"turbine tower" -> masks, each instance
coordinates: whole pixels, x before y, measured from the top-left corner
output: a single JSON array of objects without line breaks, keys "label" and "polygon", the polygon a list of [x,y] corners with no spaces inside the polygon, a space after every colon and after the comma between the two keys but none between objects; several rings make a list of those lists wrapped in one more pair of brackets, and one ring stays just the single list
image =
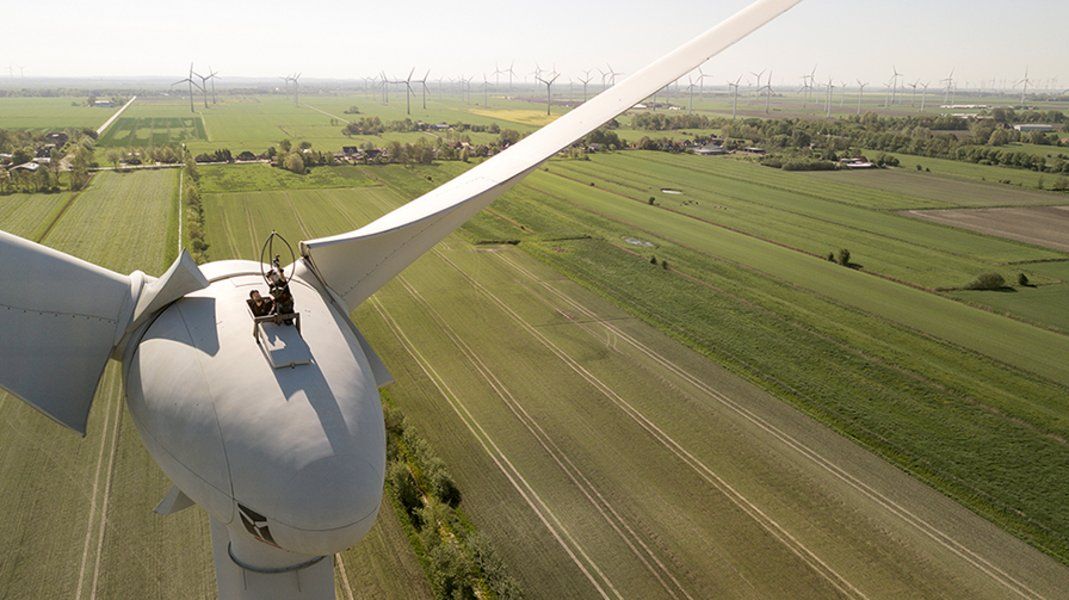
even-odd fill
[{"label": "turbine tower", "polygon": [[208,108],[208,93],[207,89],[208,87],[207,83],[211,76],[211,75],[206,76],[198,73],[192,70],[192,74],[197,77],[201,80],[200,88],[202,92],[204,108]]},{"label": "turbine tower", "polygon": [[578,81],[582,84],[583,88],[583,101],[586,102],[588,97],[587,92],[588,85],[592,78],[591,71],[587,69],[584,73],[584,78],[579,78]]},{"label": "turbine tower", "polygon": [[864,94],[864,88],[869,84],[866,82],[862,82],[859,78],[857,81],[859,87],[859,91],[857,101],[857,115],[861,114],[862,101]]}]

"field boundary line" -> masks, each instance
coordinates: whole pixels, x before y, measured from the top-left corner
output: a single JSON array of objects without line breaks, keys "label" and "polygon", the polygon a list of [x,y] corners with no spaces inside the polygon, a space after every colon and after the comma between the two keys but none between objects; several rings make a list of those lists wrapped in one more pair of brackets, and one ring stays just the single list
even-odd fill
[{"label": "field boundary line", "polygon": [[[627,523],[582,471],[552,439],[548,434],[526,410],[507,387],[475,352],[445,321],[441,315],[402,275],[397,277],[402,286],[421,304],[457,347],[471,362],[503,402],[539,443],[621,538],[636,556],[672,597],[679,597],[653,565],[640,552],[634,543],[638,544],[683,594],[686,598],[693,598],[643,540]],[[627,530],[626,534],[621,530],[621,526]]]},{"label": "field boundary line", "polygon": [[465,272],[455,263],[437,250],[433,251],[465,277],[470,283],[510,315],[528,332],[625,413],[656,440],[704,479],[716,488],[728,499],[803,561],[817,574],[823,577],[834,587],[846,596],[868,597],[827,564],[783,527],[702,462],[623,398],[540,332],[507,304]]},{"label": "field boundary line", "polygon": [[[419,351],[389,313],[377,297],[373,296],[369,301],[383,319],[402,345],[447,401],[482,447],[544,525],[594,587],[602,598],[608,600],[610,596],[574,552],[577,550],[605,582],[617,598],[623,598],[562,524],[545,503],[477,421],[464,409],[456,404],[456,395],[440,375]],[[562,535],[575,545],[575,551],[565,541]],[[550,523],[550,517],[556,526]]]},{"label": "field boundary line", "polygon": [[599,323],[609,331],[682,379],[775,437],[836,477],[884,507],[893,514],[920,531],[1008,589],[1025,597],[1043,597],[1032,589],[932,524],[837,465],[814,449],[711,386],[698,377],[630,335],[610,322],[597,319],[594,312],[548,282],[538,277],[508,257],[498,253],[499,258],[567,303],[592,318],[588,323]]},{"label": "field boundary line", "polygon": [[88,186],[91,185],[91,180],[86,186],[86,187],[73,194],[49,222],[42,233],[34,241],[38,243],[43,243],[43,241],[53,229],[58,221],[63,217],[70,207]]}]

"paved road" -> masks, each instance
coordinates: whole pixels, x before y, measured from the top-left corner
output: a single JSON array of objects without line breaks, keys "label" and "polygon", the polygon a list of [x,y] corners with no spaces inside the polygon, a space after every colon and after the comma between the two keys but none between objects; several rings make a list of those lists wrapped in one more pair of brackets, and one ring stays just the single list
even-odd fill
[{"label": "paved road", "polygon": [[135,95],[117,111],[103,124],[96,130],[98,137],[102,135],[108,128],[138,97]]}]

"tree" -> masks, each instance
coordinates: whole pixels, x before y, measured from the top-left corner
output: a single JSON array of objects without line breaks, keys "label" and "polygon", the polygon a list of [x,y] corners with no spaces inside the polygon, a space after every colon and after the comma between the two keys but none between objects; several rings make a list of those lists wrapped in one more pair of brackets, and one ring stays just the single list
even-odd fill
[{"label": "tree", "polygon": [[829,252],[826,258],[828,262],[836,262],[834,252]]},{"label": "tree", "polygon": [[848,249],[843,248],[839,250],[837,260],[840,265],[845,266],[851,266],[851,255]]},{"label": "tree", "polygon": [[1025,273],[1021,272],[1018,276],[1018,284],[1021,286],[1029,286],[1029,280]]},{"label": "tree", "polygon": [[987,141],[988,145],[997,147],[999,146],[1003,146],[1010,142],[1010,137],[1008,131],[1002,127],[993,131],[990,135]]},{"label": "tree", "polygon": [[980,275],[972,282],[966,285],[966,289],[973,290],[998,290],[1004,288],[1006,284],[1004,277],[996,272],[988,272]]},{"label": "tree", "polygon": [[121,159],[121,156],[119,152],[115,150],[109,150],[106,154],[107,161],[112,164],[113,168],[117,168],[119,163]]},{"label": "tree", "polygon": [[289,139],[284,139],[279,142],[279,148],[282,153],[288,153],[292,148],[292,144]]},{"label": "tree", "polygon": [[655,203],[655,198],[654,196],[650,196],[648,199],[648,204],[650,205],[654,205]]},{"label": "tree", "polygon": [[650,260],[650,264],[657,265],[658,263],[657,259],[655,255],[653,255]]},{"label": "tree", "polygon": [[292,172],[303,175],[306,172],[304,160],[300,154],[295,152],[291,152],[284,157],[283,164],[283,168]]}]

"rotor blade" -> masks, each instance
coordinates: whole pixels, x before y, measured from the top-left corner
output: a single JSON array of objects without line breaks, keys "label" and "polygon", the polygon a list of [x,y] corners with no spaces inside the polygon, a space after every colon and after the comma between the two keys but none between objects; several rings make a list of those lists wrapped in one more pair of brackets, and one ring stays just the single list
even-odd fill
[{"label": "rotor blade", "polygon": [[84,435],[89,412],[98,381],[109,358],[128,332],[175,299],[208,284],[192,260],[184,251],[163,277],[154,280],[138,272],[126,276],[0,230],[0,326],[0,386],[60,423]]},{"label": "rotor blade", "polygon": [[301,268],[311,270],[348,309],[353,309],[394,276],[540,164],[561,150],[698,66],[793,6],[801,0],[758,0],[730,18],[576,108],[502,152],[434,190],[357,230],[344,234],[301,242]]}]

